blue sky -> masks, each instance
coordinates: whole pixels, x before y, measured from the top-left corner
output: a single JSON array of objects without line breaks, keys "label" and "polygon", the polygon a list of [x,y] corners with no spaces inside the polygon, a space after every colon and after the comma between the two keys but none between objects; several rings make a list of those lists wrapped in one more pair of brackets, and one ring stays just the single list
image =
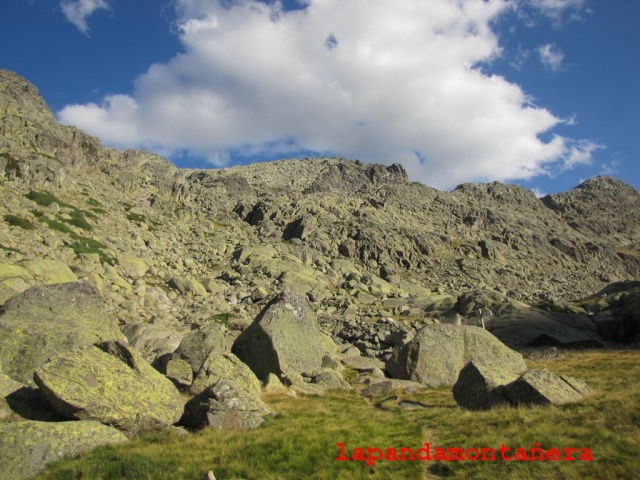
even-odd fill
[{"label": "blue sky", "polygon": [[61,122],[73,124],[117,148],[144,148],[164,155],[180,166],[201,168],[284,158],[329,155],[380,163],[402,162],[412,179],[445,190],[467,181],[498,181],[519,183],[541,194],[564,191],[593,176],[608,173],[640,189],[640,136],[637,132],[640,118],[640,35],[637,30],[640,2],[635,0],[402,0],[288,0],[283,3],[249,0],[10,0],[0,3],[0,67],[18,72],[36,85]]}]

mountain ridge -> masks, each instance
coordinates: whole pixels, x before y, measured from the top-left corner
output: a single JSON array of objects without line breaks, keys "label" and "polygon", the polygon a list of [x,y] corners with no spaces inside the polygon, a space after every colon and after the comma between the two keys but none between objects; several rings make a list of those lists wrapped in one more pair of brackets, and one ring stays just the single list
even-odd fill
[{"label": "mountain ridge", "polygon": [[[232,285],[238,273],[245,278],[238,296],[247,298],[251,284],[266,284],[270,293],[284,286],[278,274],[252,266],[250,271],[237,263],[233,253],[257,243],[274,249],[276,258],[300,261],[309,272],[338,289],[341,275],[331,268],[332,262],[346,262],[362,276],[373,276],[397,294],[423,295],[442,291],[454,296],[488,287],[529,303],[557,299],[565,301],[599,291],[609,282],[636,278],[638,267],[636,240],[640,222],[640,193],[612,176],[592,179],[565,193],[550,195],[540,199],[523,187],[499,183],[463,184],[448,193],[409,180],[401,165],[375,165],[338,158],[294,159],[214,170],[179,169],[164,158],[141,150],[120,151],[102,147],[99,140],[73,127],[58,124],[35,86],[15,73],[0,70],[0,112],[4,112],[0,133],[0,171],[4,173],[3,192],[10,192],[16,206],[6,203],[5,214],[19,213],[36,226],[37,242],[26,233],[5,225],[0,241],[7,249],[23,250],[27,259],[35,254],[62,259],[72,265],[80,262],[77,252],[68,250],[73,239],[44,225],[29,211],[33,205],[23,197],[31,191],[50,191],[62,199],[86,205],[86,197],[109,209],[92,222],[92,234],[111,256],[150,254],[147,236],[158,237],[161,246],[153,253],[168,261],[154,272],[158,282],[180,272],[178,257],[194,260],[196,266],[186,269],[191,276],[202,279],[214,269]],[[323,298],[318,306],[321,310],[351,303]],[[54,236],[62,246],[60,251],[42,245],[46,238]],[[137,240],[132,243],[115,230]],[[9,260],[21,256],[8,251]]]}]

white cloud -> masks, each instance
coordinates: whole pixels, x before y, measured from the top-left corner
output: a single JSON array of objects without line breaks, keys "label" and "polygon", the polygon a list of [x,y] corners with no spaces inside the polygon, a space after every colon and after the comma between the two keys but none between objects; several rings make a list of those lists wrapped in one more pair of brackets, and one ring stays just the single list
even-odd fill
[{"label": "white cloud", "polygon": [[569,170],[581,165],[588,165],[593,163],[592,155],[594,151],[602,150],[606,147],[587,140],[571,141],[567,141],[571,146],[562,157],[562,165],[561,163],[562,170]]},{"label": "white cloud", "polygon": [[568,21],[579,20],[583,19],[579,13],[584,12],[591,13],[587,6],[587,0],[524,0],[524,4],[529,4],[548,18],[556,25],[561,25],[566,17]]},{"label": "white cloud", "polygon": [[89,27],[86,20],[96,11],[102,9],[108,10],[110,7],[107,0],[62,0],[60,4],[61,9],[67,20],[73,24],[83,33],[88,36],[89,34]]},{"label": "white cloud", "polygon": [[555,45],[551,44],[541,45],[537,50],[542,63],[547,69],[551,71],[556,72],[560,71],[563,67],[563,63],[565,56]]},{"label": "white cloud", "polygon": [[577,164],[594,150],[558,135],[546,143],[539,137],[564,121],[547,110],[533,105],[524,90],[500,76],[485,74],[479,66],[493,60],[502,53],[493,29],[494,21],[513,6],[508,0],[468,0],[464,2],[445,0],[310,0],[304,10],[284,11],[278,2],[267,4],[253,0],[216,1],[176,0],[179,34],[185,51],[168,62],[156,64],[137,80],[133,94],[106,97],[102,104],[70,105],[59,112],[59,119],[101,137],[106,144],[119,147],[141,146],[165,154],[173,152],[205,157],[218,166],[225,165],[231,156],[290,156],[302,150],[331,153],[349,158],[381,163],[402,162],[412,178],[443,189],[467,181],[527,179],[547,172],[554,165]]}]

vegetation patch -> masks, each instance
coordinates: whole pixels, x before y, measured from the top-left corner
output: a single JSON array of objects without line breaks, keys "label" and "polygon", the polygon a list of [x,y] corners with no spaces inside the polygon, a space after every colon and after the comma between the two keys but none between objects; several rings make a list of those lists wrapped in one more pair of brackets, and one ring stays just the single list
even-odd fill
[{"label": "vegetation patch", "polygon": [[68,214],[72,218],[68,219],[58,216],[57,218],[61,221],[69,224],[79,228],[86,231],[90,231],[94,229],[86,220],[84,216],[86,212],[79,210],[74,210]]},{"label": "vegetation patch", "polygon": [[[562,406],[502,407],[480,412],[463,411],[454,401],[450,388],[429,389],[416,393],[393,392],[367,402],[357,393],[334,392],[322,397],[265,396],[266,401],[281,414],[259,429],[247,432],[204,430],[185,438],[163,434],[150,435],[128,444],[100,448],[77,459],[63,460],[48,467],[36,480],[78,478],[105,479],[128,478],[170,479],[179,478],[200,478],[211,469],[221,479],[396,479],[439,478],[462,479],[556,479],[567,480],[611,478],[638,478],[637,453],[640,449],[640,386],[637,381],[640,371],[640,350],[598,350],[574,352],[551,352],[554,357],[529,361],[529,368],[546,368],[554,372],[584,379],[595,391],[581,402]],[[498,451],[502,444],[512,452],[517,448],[531,449],[534,442],[546,451],[551,448],[589,448],[594,460],[556,461],[472,461],[402,461],[380,460],[371,466],[362,461],[335,461],[341,450],[337,443],[343,443],[348,456],[357,448],[420,448],[429,443],[432,453],[435,448],[492,448]]]},{"label": "vegetation patch", "polygon": [[72,236],[77,234],[69,227],[65,224],[55,220],[48,219],[48,218],[41,217],[37,219],[47,225],[49,229],[63,233],[66,233]]},{"label": "vegetation patch", "polygon": [[371,408],[358,393],[334,393],[326,397],[311,397],[265,396],[265,400],[281,414],[277,418],[269,420],[265,426],[253,431],[224,431],[204,430],[186,438],[161,434],[147,436],[130,444],[99,449],[78,459],[60,462],[36,478],[45,479],[91,478],[96,479],[144,478],[153,479],[200,479],[210,469],[219,479],[298,479],[309,478],[321,480],[350,479],[415,479],[421,477],[422,465],[416,462],[389,462],[368,466],[361,462],[340,462],[336,460],[340,452],[337,442],[343,442],[350,446],[363,445],[419,445],[422,440],[421,426],[400,422],[392,412]]},{"label": "vegetation patch", "polygon": [[90,238],[74,235],[75,242],[70,245],[70,246],[76,254],[91,253],[97,253],[100,258],[100,263],[107,263],[113,265],[119,264],[118,263],[117,259],[106,254],[104,251],[107,247],[102,243],[96,240]]},{"label": "vegetation patch", "polygon": [[57,203],[60,207],[64,208],[77,209],[73,205],[66,203],[60,200],[56,197],[50,193],[45,191],[39,192],[31,191],[25,195],[28,199],[33,201],[37,204],[44,207],[48,207],[53,203]]},{"label": "vegetation patch", "polygon": [[239,316],[232,313],[222,313],[214,315],[209,319],[211,320],[224,325],[228,325],[229,320],[239,318]]},{"label": "vegetation patch", "polygon": [[9,225],[19,227],[25,230],[34,230],[35,226],[32,222],[22,217],[14,215],[8,214],[4,215],[4,219]]},{"label": "vegetation patch", "polygon": [[96,207],[100,207],[102,206],[101,202],[90,197],[90,198],[87,199],[87,203],[89,206]]}]

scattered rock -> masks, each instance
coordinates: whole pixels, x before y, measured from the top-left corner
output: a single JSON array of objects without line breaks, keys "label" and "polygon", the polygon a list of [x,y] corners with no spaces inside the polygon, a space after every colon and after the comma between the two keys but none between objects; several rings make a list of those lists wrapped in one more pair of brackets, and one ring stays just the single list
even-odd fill
[{"label": "scattered rock", "polygon": [[306,299],[290,293],[281,293],[268,304],[249,327],[235,340],[232,351],[253,370],[258,378],[265,379],[270,372],[280,376],[295,373],[304,373],[317,371],[321,369],[324,353],[335,354],[335,345],[331,339],[321,332],[316,322],[309,303]]},{"label": "scattered rock", "polygon": [[234,429],[245,430],[256,428],[263,424],[266,416],[275,414],[259,397],[255,392],[250,392],[233,380],[224,378],[191,399],[185,406],[185,412],[180,423],[190,428],[198,429],[206,427],[224,430]]},{"label": "scattered rock", "polygon": [[420,330],[412,340],[395,352],[393,356],[386,364],[386,368],[390,375],[395,378],[416,381],[428,386],[453,385],[456,381],[461,370],[469,361],[477,360],[488,365],[497,365],[505,370],[520,374],[526,370],[525,362],[520,354],[510,349],[484,329],[471,326],[457,326],[440,324],[427,326]]},{"label": "scattered rock", "polygon": [[14,480],[20,480],[29,478],[38,473],[45,465],[66,457],[74,457],[87,452],[99,446],[122,443],[127,441],[127,437],[114,428],[107,426],[95,421],[69,422],[50,422],[23,421],[0,424],[0,461],[3,478]]},{"label": "scattered rock", "polygon": [[34,376],[35,381],[56,410],[66,418],[82,420],[96,420],[125,431],[131,436],[140,432],[160,430],[166,426],[175,423],[181,416],[184,403],[178,391],[170,381],[154,369],[134,350],[120,342],[104,342],[96,345],[73,348],[51,359],[38,368]]},{"label": "scattered rock", "polygon": [[0,310],[0,360],[2,371],[15,380],[33,386],[33,372],[49,358],[78,346],[109,340],[116,340],[124,338],[115,320],[105,309],[102,298],[95,286],[89,283],[80,282],[33,287],[11,298]]}]

